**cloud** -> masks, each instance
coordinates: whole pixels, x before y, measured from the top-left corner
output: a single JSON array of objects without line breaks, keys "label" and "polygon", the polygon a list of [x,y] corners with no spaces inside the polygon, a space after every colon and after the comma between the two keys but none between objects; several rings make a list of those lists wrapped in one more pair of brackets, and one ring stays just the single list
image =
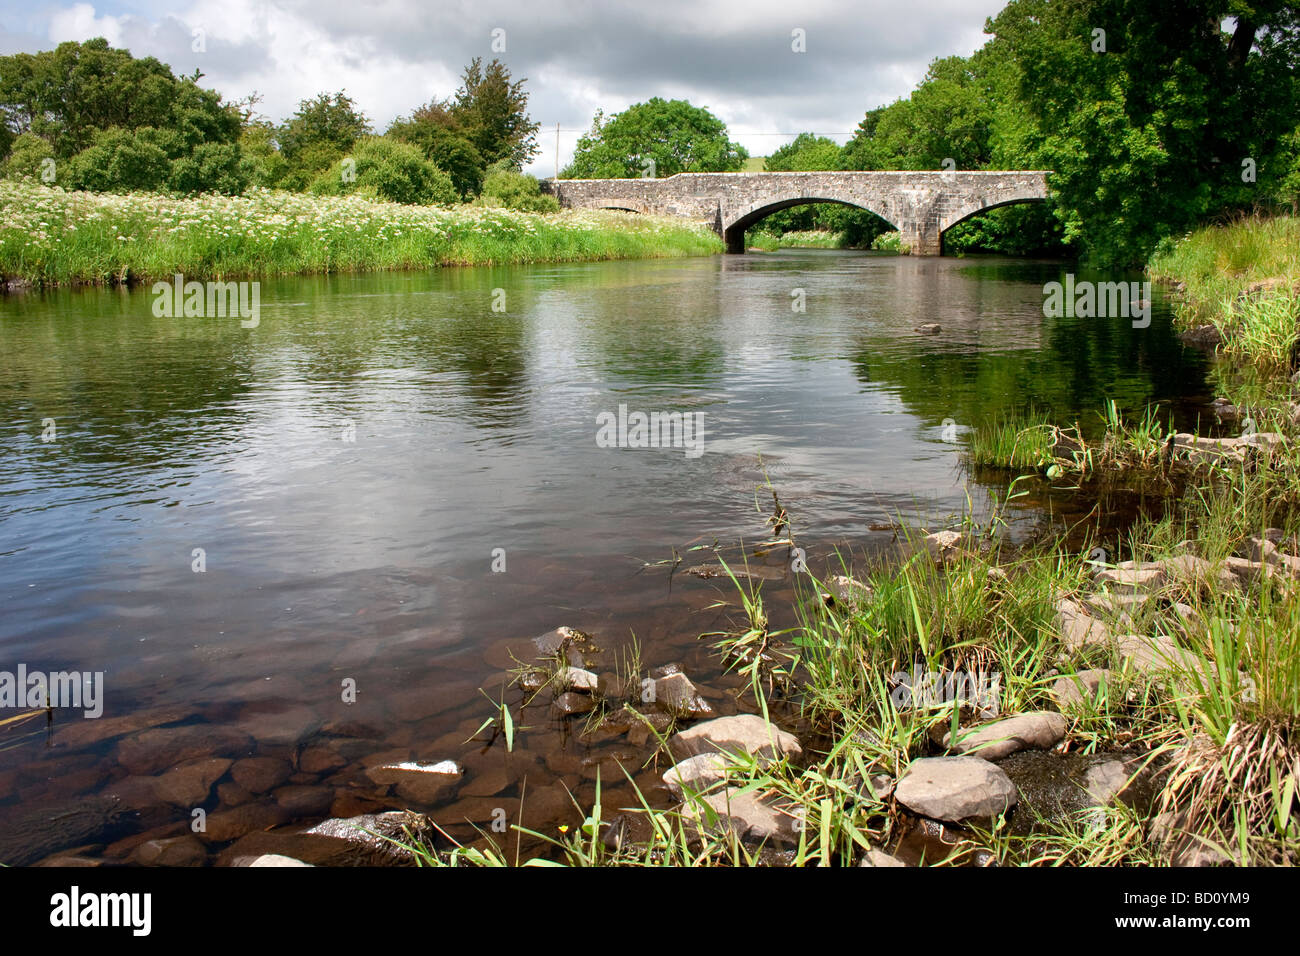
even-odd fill
[{"label": "cloud", "polygon": [[[433,6],[413,0],[383,0],[363,8],[349,0],[197,0],[184,7],[145,1],[127,11],[84,3],[27,12],[26,33],[0,33],[0,43],[34,50],[65,40],[102,36],[138,56],[153,55],[180,73],[204,72],[204,83],[235,99],[255,89],[264,95],[262,109],[277,121],[292,113],[299,101],[320,92],[346,89],[380,130],[421,103],[453,94],[463,67],[474,56],[503,59],[516,78],[527,77],[531,115],[543,126],[534,172],[549,174],[555,162],[555,124],[560,123],[561,163],[568,161],[579,130],[587,128],[597,107],[609,114],[650,97],[683,98],[714,111],[753,155],[765,155],[802,130],[847,137],[867,110],[909,92],[934,57],[970,53],[983,43],[983,21],[1001,8],[1003,0],[916,0],[912,3],[811,0],[797,7],[783,0],[662,0],[656,3],[609,4],[595,0],[567,0],[543,5],[522,0],[448,0]],[[792,50],[792,30],[804,30],[806,53]],[[195,50],[195,29],[204,31],[203,49]],[[494,35],[506,48],[493,50]]]}]

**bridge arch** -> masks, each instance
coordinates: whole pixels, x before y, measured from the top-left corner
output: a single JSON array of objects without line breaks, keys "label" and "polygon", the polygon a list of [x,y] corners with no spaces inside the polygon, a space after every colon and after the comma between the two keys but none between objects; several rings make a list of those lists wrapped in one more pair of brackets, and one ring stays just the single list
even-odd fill
[{"label": "bridge arch", "polygon": [[737,211],[735,216],[728,222],[722,222],[722,235],[729,253],[743,253],[745,233],[751,226],[776,212],[801,205],[834,204],[860,209],[874,214],[897,229],[898,225],[894,218],[896,213],[884,204],[840,196],[822,195],[809,195],[802,191],[764,197]]},{"label": "bridge arch", "polygon": [[584,208],[616,210],[644,214],[652,212],[645,202],[629,198],[621,198],[619,199],[597,199],[583,204]]}]

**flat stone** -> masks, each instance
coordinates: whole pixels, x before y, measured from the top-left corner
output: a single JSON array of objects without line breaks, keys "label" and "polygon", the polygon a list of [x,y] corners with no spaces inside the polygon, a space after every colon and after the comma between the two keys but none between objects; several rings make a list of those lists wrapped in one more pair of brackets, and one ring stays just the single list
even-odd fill
[{"label": "flat stone", "polygon": [[313,746],[303,750],[298,759],[298,765],[301,771],[311,774],[321,774],[340,767],[344,766],[347,762],[341,754],[326,746]]},{"label": "flat stone", "polygon": [[1058,713],[1041,711],[1013,716],[966,731],[959,731],[955,742],[950,742],[951,733],[944,735],[944,744],[963,754],[969,754],[989,760],[997,760],[1019,750],[1027,748],[1050,749],[1064,738],[1067,727],[1066,719]]},{"label": "flat stone", "polygon": [[1051,694],[1059,709],[1064,709],[1082,704],[1085,699],[1095,698],[1103,683],[1108,682],[1111,672],[1107,669],[1088,669],[1058,678],[1051,689]]},{"label": "flat stone", "polygon": [[1081,604],[1068,598],[1060,598],[1056,603],[1056,623],[1064,644],[1070,651],[1076,651],[1084,647],[1107,644],[1110,639],[1110,632],[1104,624],[1088,615]]},{"label": "flat stone", "polygon": [[1018,801],[1016,788],[1003,770],[988,761],[977,757],[957,756],[918,759],[912,763],[895,788],[895,797],[898,802],[913,812],[932,819],[954,823],[970,820],[990,820],[1015,806]]},{"label": "flat stone", "polygon": [[123,738],[117,746],[117,760],[130,774],[151,775],[191,760],[216,756],[239,757],[252,749],[252,739],[246,734],[232,729],[210,725],[190,725],[185,727],[151,729]]},{"label": "flat stone", "polygon": [[914,328],[914,332],[920,334],[929,335],[938,334],[942,331],[942,327],[937,323],[927,323]]},{"label": "flat stone", "polygon": [[596,708],[596,704],[589,695],[569,691],[557,696],[552,703],[552,712],[555,716],[560,718],[588,713]]},{"label": "flat stone", "polygon": [[802,754],[802,747],[794,735],[766,723],[761,717],[754,715],[735,715],[710,720],[674,734],[668,741],[670,751],[677,760],[703,753],[717,752],[740,753],[771,757],[787,756],[796,758]]},{"label": "flat stone", "polygon": [[232,761],[226,758],[209,758],[187,763],[159,777],[155,785],[155,791],[161,799],[175,806],[186,809],[197,807],[206,802],[213,786],[230,768]]},{"label": "flat stone", "polygon": [[1168,636],[1149,637],[1142,635],[1123,635],[1117,639],[1116,648],[1126,664],[1140,673],[1149,675],[1169,671],[1195,671],[1205,674],[1205,663],[1195,655],[1179,646]]},{"label": "flat stone", "polygon": [[463,769],[455,761],[447,760],[438,763],[424,764],[412,761],[385,764],[365,769],[366,776],[373,782],[382,786],[394,785],[399,795],[417,804],[430,805],[438,803],[454,794],[463,776]]},{"label": "flat stone", "polygon": [[205,829],[197,834],[198,838],[208,843],[221,843],[234,840],[252,831],[269,829],[287,822],[288,816],[283,809],[272,803],[247,804],[207,815]]},{"label": "flat stone", "polygon": [[587,693],[597,691],[599,684],[599,679],[596,674],[578,667],[568,666],[559,673],[557,683],[561,689]]},{"label": "flat stone", "polygon": [[248,864],[249,867],[313,867],[313,865],[294,858],[278,854],[265,854],[258,857]]},{"label": "flat stone", "polygon": [[1085,773],[1084,787],[1090,799],[1098,806],[1104,806],[1113,802],[1128,786],[1131,775],[1123,762],[1119,760],[1109,760],[1089,767]]},{"label": "flat stone", "polygon": [[298,706],[276,711],[259,710],[247,713],[236,725],[263,745],[280,746],[296,746],[319,732],[324,720],[315,710],[304,706]]},{"label": "flat stone", "polygon": [[318,866],[350,866],[405,865],[413,861],[411,854],[388,840],[409,841],[407,831],[417,840],[433,835],[427,819],[421,815],[404,811],[359,815],[347,818],[331,818],[309,828],[295,831],[251,832],[218,855],[218,866],[247,866],[264,855],[280,855]]},{"label": "flat stone", "polygon": [[1207,592],[1213,593],[1223,589],[1235,587],[1237,580],[1235,575],[1227,568],[1222,565],[1217,565],[1192,554],[1181,554],[1158,562],[1169,583],[1179,587],[1192,594]]},{"label": "flat stone", "polygon": [[1157,563],[1147,563],[1123,562],[1115,567],[1101,570],[1094,575],[1094,582],[1119,593],[1154,592],[1158,591],[1166,585],[1167,579],[1163,566]]},{"label": "flat stone", "polygon": [[748,843],[771,842],[792,842],[797,839],[801,810],[797,807],[786,813],[771,797],[759,797],[754,791],[744,792],[736,788],[728,788],[722,791],[696,797],[685,804],[681,811],[684,821],[703,831],[713,833],[733,831],[740,840]]},{"label": "flat stone", "polygon": [[858,865],[862,867],[907,867],[906,863],[894,856],[878,848],[872,848],[866,854]]},{"label": "flat stone", "polygon": [[719,753],[705,753],[689,757],[679,762],[663,774],[662,779],[664,784],[676,799],[682,799],[685,788],[697,793],[706,791],[718,783],[726,779],[728,767],[733,765],[732,761]]},{"label": "flat stone", "polygon": [[331,786],[294,785],[278,788],[273,794],[276,803],[292,818],[319,817],[328,813],[336,793]]},{"label": "flat stone", "polygon": [[231,770],[233,780],[247,791],[254,794],[267,792],[286,782],[292,773],[292,769],[286,761],[271,757],[249,757],[235,762]]},{"label": "flat stone", "polygon": [[207,860],[207,850],[196,836],[186,835],[167,839],[155,839],[144,842],[135,848],[128,857],[127,863],[143,866],[202,866]]}]

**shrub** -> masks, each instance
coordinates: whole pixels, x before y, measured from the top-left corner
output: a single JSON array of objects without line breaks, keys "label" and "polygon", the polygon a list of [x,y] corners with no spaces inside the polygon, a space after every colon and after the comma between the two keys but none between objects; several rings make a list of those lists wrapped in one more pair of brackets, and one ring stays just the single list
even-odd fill
[{"label": "shrub", "polygon": [[557,212],[560,207],[557,199],[553,196],[541,193],[539,181],[534,177],[507,169],[500,169],[495,163],[484,180],[481,194],[477,202],[481,205],[499,206],[515,210],[542,213]]},{"label": "shrub", "polygon": [[349,195],[355,193],[387,201],[413,205],[448,205],[456,203],[459,197],[450,177],[427,159],[413,146],[383,137],[370,137],[360,141],[350,155],[339,160],[311,183],[310,190],[315,195]]}]

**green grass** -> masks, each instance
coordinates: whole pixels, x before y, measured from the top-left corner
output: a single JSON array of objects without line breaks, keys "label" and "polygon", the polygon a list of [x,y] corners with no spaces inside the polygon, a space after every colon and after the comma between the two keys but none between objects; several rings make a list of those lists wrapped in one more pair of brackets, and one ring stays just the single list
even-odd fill
[{"label": "green grass", "polygon": [[241,197],[208,195],[180,200],[154,194],[123,195],[70,192],[29,182],[1,182],[0,195],[0,276],[46,284],[129,282],[168,278],[177,273],[196,279],[426,268],[443,265],[501,264],[716,254],[722,251],[721,241],[706,226],[675,219],[601,211],[574,211],[545,215],[474,206],[426,207],[374,202],[354,197],[319,197],[257,189]]},{"label": "green grass", "polygon": [[1223,351],[1237,358],[1277,368],[1288,367],[1297,341],[1297,323],[1300,319],[1300,218],[1292,216],[1263,217],[1255,216],[1197,230],[1159,251],[1152,259],[1147,270],[1154,279],[1173,283],[1182,300],[1176,312],[1182,326],[1213,324],[1224,338]]},{"label": "green grass", "polygon": [[836,249],[843,247],[843,237],[841,233],[822,230],[808,230],[804,231],[793,231],[780,234],[761,232],[749,232],[746,237],[746,247],[767,251],[773,251],[784,248],[813,248]]}]

